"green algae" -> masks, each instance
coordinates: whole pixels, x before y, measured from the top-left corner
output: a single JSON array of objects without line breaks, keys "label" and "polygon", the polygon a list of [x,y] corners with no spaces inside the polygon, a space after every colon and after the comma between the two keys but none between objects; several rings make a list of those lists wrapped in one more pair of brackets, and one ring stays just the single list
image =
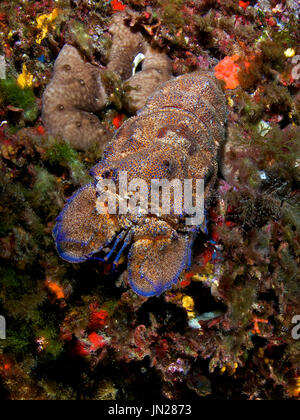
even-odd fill
[{"label": "green algae", "polygon": [[36,120],[38,113],[38,109],[36,103],[36,99],[32,88],[28,87],[22,89],[18,84],[16,80],[11,78],[12,79],[6,79],[0,80],[0,100],[3,104],[8,105],[12,105],[23,110],[24,114],[25,121],[32,122]]},{"label": "green algae", "polygon": [[85,166],[82,162],[78,153],[68,144],[64,142],[56,142],[47,150],[45,159],[52,165],[61,164],[59,165],[65,166],[69,169],[71,177],[76,184],[84,184],[88,182],[90,178],[89,177]]}]

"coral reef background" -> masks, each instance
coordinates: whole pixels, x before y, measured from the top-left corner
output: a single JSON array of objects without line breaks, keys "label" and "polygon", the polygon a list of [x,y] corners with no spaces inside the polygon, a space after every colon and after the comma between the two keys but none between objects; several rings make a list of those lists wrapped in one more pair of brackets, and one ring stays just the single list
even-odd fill
[{"label": "coral reef background", "polygon": [[[300,59],[299,2],[291,0],[280,1],[196,0],[114,0],[108,1],[80,0],[3,1],[0,6],[0,314],[6,318],[6,340],[0,339],[0,399],[140,399],[154,398],[227,399],[300,399],[300,341],[292,337],[293,317],[300,314],[299,253],[299,189]],[[157,298],[142,298],[133,293],[126,284],[126,265],[113,273],[109,264],[92,261],[83,265],[69,264],[58,258],[51,233],[56,218],[67,199],[79,187],[89,182],[88,169],[101,159],[103,145],[112,138],[114,130],[136,111],[132,105],[136,97],[121,65],[109,66],[112,55],[122,63],[122,48],[119,56],[113,26],[119,12],[125,13],[125,26],[157,54],[164,53],[174,76],[198,69],[213,71],[222,82],[229,109],[228,137],[223,168],[209,213],[208,235],[201,234],[195,243],[192,270],[184,275],[177,287]],[[63,137],[46,132],[42,119],[42,97],[54,74],[54,62],[65,44],[75,47],[83,64],[99,69],[105,89],[105,106],[94,110],[103,135],[87,149],[75,148]],[[132,64],[138,83],[148,85],[146,61]],[[143,45],[140,50],[147,56],[147,50]]]}]

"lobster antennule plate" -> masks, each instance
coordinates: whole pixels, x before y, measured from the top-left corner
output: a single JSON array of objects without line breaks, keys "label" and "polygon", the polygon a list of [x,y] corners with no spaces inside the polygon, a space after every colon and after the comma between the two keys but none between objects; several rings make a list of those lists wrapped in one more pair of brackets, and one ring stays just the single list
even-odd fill
[{"label": "lobster antennule plate", "polygon": [[159,240],[142,240],[138,241],[133,244],[129,253],[128,269],[129,277],[129,284],[136,293],[143,296],[158,296],[177,282],[182,271],[190,266],[191,258],[191,252],[194,236],[189,235],[179,234],[177,239],[171,241],[167,239]]},{"label": "lobster antennule plate", "polygon": [[53,234],[58,252],[63,259],[73,263],[77,263],[85,261],[91,258],[93,254],[100,251],[104,247],[112,241],[119,229],[118,223],[114,217],[109,217],[105,214],[98,214],[96,207],[96,188],[94,183],[89,183],[80,189],[68,200],[66,205],[56,220],[56,224],[53,230]]}]

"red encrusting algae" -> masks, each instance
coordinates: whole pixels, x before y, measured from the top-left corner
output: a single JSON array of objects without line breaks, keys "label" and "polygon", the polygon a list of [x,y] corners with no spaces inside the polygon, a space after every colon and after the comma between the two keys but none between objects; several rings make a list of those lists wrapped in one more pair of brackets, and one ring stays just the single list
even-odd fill
[{"label": "red encrusting algae", "polygon": [[[241,68],[236,62],[241,58],[236,54],[232,56],[227,56],[216,65],[215,70],[215,74],[216,78],[225,82],[225,89],[234,89],[240,85],[238,75]],[[251,64],[245,60],[244,65],[247,70]]]},{"label": "red encrusting algae", "polygon": [[[111,2],[110,3],[114,13],[117,12],[125,10],[126,6],[127,5],[124,5],[121,1],[117,0],[111,0]],[[105,0],[108,1],[110,0]]]}]

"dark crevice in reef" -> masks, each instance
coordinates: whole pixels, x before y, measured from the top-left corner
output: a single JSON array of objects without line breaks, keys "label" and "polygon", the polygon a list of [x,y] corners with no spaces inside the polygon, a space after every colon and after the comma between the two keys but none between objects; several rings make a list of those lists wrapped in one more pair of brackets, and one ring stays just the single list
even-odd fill
[{"label": "dark crevice in reef", "polygon": [[97,390],[98,383],[108,379],[113,382],[118,389],[117,400],[129,399],[130,400],[137,399],[141,401],[146,401],[151,398],[156,399],[161,399],[160,389],[156,385],[161,382],[159,376],[154,367],[150,368],[150,361],[147,356],[143,361],[127,363],[123,362],[116,363],[111,360],[113,353],[105,360],[102,365],[92,370],[89,366],[88,362],[77,356],[73,356],[70,354],[72,347],[75,342],[71,341],[66,347],[66,353],[58,360],[40,362],[34,372],[35,379],[39,381],[44,380],[50,383],[58,380],[62,386],[71,387],[76,391],[76,399],[89,399],[94,397]]},{"label": "dark crevice in reef", "polygon": [[137,322],[144,325],[149,326],[150,324],[149,313],[153,314],[156,320],[161,326],[159,329],[159,334],[171,331],[178,331],[179,333],[183,333],[186,327],[187,323],[187,316],[185,311],[181,308],[176,307],[174,304],[166,304],[162,305],[162,297],[156,298],[151,298],[146,301],[140,309],[139,308]]},{"label": "dark crevice in reef", "polygon": [[189,286],[187,292],[196,298],[194,299],[195,303],[195,307],[196,311],[200,314],[208,312],[216,312],[225,313],[227,308],[226,305],[219,301],[218,301],[212,296],[210,288],[207,287],[201,284],[193,283]]}]

